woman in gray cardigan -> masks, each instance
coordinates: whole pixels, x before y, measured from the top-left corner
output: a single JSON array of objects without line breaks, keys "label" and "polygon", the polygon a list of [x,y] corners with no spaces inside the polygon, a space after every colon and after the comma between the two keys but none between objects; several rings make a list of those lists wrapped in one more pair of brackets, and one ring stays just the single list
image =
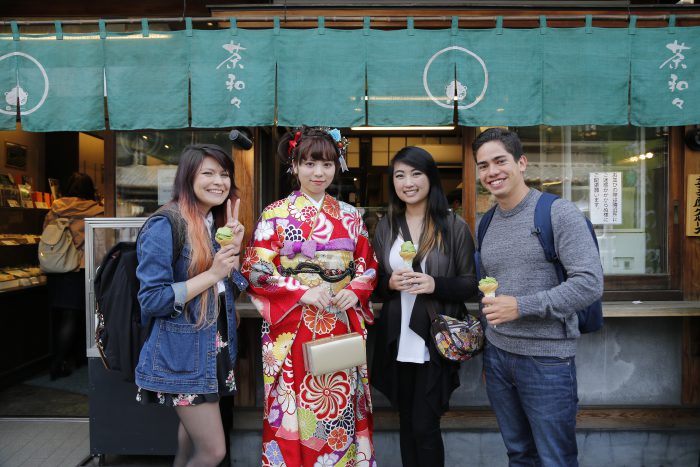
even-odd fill
[{"label": "woman in gray cardigan", "polygon": [[[376,326],[376,343],[370,380],[374,386],[388,397],[400,416],[400,445],[403,466],[444,466],[444,449],[440,429],[440,417],[448,408],[450,395],[459,385],[458,364],[440,357],[430,336],[429,307],[438,313],[460,318],[465,311],[464,301],[478,293],[473,261],[474,242],[465,220],[449,212],[447,201],[441,186],[437,167],[430,153],[418,147],[405,147],[395,155],[390,166],[391,180],[389,211],[376,228],[373,244],[379,263],[379,281],[375,291],[384,304]],[[411,240],[418,254],[406,263],[400,254],[402,245]]]}]

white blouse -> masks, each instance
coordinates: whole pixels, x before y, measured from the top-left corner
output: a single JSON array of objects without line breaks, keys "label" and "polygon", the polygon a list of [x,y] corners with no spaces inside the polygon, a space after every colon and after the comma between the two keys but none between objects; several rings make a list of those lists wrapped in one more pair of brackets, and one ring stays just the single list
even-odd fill
[{"label": "white blouse", "polygon": [[[429,352],[425,342],[419,335],[409,328],[410,319],[413,307],[417,296],[410,293],[401,291],[400,293],[401,303],[401,325],[398,348],[397,361],[404,362],[417,363],[421,364],[430,360]],[[390,250],[389,260],[392,270],[406,269],[404,261],[399,254],[401,245],[404,241],[400,233]],[[425,272],[425,257],[421,262],[421,269]],[[417,250],[419,245],[414,243]]]}]

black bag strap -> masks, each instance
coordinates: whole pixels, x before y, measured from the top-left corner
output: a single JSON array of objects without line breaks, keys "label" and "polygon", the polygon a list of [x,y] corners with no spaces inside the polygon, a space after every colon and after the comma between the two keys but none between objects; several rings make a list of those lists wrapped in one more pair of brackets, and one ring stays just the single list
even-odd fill
[{"label": "black bag strap", "polygon": [[[184,247],[185,238],[187,233],[187,228],[185,220],[179,212],[172,206],[166,204],[149,216],[144,225],[152,219],[156,217],[164,217],[168,219],[171,225],[173,252],[172,266],[174,267]],[[135,244],[138,244],[138,240],[141,234],[143,227],[139,231]]]},{"label": "black bag strap", "polygon": [[486,232],[496,210],[496,205],[495,205],[487,211],[483,216],[479,223],[477,230],[477,243],[475,247],[474,254],[474,260],[476,273],[477,277],[477,281],[481,280],[481,259],[480,252],[481,248]]}]

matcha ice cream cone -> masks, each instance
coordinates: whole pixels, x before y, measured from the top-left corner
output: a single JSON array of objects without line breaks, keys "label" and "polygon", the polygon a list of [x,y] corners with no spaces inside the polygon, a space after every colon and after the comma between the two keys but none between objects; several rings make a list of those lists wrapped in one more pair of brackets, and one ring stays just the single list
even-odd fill
[{"label": "matcha ice cream cone", "polygon": [[479,281],[478,287],[480,291],[484,293],[485,297],[495,297],[495,292],[499,285],[496,279],[488,276]]},{"label": "matcha ice cream cone", "polygon": [[225,226],[217,229],[215,236],[215,240],[218,242],[221,247],[223,247],[229,244],[233,241],[233,232],[229,227]]},{"label": "matcha ice cream cone", "polygon": [[404,260],[404,264],[407,268],[412,269],[412,263],[417,253],[414,244],[410,241],[405,241],[401,246],[399,254],[402,258]]}]

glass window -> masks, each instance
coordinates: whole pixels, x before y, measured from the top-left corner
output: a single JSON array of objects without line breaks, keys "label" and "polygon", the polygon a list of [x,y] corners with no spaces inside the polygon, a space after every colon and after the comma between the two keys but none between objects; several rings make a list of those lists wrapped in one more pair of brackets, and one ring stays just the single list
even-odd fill
[{"label": "glass window", "polygon": [[232,153],[232,143],[228,137],[228,132],[218,131],[140,131],[136,132],[116,132],[116,217],[134,217],[147,216],[171,199],[174,176],[182,150],[189,144],[206,143],[219,145],[228,153]]},{"label": "glass window", "polygon": [[[552,127],[546,126],[517,128],[528,162],[526,181],[529,186],[558,195],[573,202],[590,218],[591,214],[592,173],[616,175],[621,182],[619,218],[615,221],[594,224],[599,243],[604,272],[609,275],[660,274],[667,272],[667,195],[669,138],[667,127],[646,128],[590,125],[566,127]],[[478,182],[477,217],[484,213],[491,204],[488,193]]]}]

